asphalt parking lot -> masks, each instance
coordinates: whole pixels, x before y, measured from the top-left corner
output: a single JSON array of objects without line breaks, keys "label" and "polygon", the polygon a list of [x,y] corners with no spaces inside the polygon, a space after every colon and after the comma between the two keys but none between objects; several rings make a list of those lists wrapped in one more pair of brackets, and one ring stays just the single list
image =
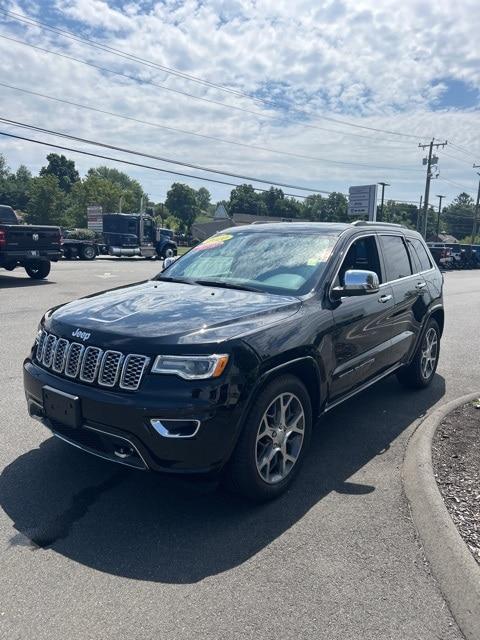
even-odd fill
[{"label": "asphalt parking lot", "polygon": [[145,279],[159,270],[159,263],[136,260],[99,259],[93,262],[63,262],[53,266],[48,282],[33,282],[21,272],[0,272],[0,413],[2,434],[0,452],[0,637],[9,639],[164,638],[348,639],[447,640],[462,638],[429,571],[412,524],[402,488],[401,473],[405,445],[416,424],[426,412],[452,398],[480,389],[480,272],[454,272],[445,274],[446,324],[438,372],[431,388],[415,393],[404,391],[392,377],[328,414],[314,434],[311,452],[302,474],[292,490],[274,503],[255,507],[201,482],[194,484],[123,469],[84,454],[51,437],[43,427],[28,417],[22,389],[21,364],[33,341],[38,321],[47,307],[96,291]]}]

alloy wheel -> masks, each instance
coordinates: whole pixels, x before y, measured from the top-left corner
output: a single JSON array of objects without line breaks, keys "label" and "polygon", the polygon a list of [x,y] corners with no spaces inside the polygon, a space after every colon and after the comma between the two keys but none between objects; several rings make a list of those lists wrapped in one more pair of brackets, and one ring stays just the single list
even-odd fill
[{"label": "alloy wheel", "polygon": [[275,484],[281,482],[291,471],[295,465],[301,452],[305,433],[305,415],[303,407],[298,397],[292,393],[287,392],[279,395],[272,401],[263,415],[258,428],[256,442],[256,467],[261,478],[268,484]]},{"label": "alloy wheel", "polygon": [[432,376],[435,369],[438,356],[438,338],[436,330],[432,327],[430,327],[425,336],[422,346],[421,369],[421,374],[424,379],[427,380]]}]

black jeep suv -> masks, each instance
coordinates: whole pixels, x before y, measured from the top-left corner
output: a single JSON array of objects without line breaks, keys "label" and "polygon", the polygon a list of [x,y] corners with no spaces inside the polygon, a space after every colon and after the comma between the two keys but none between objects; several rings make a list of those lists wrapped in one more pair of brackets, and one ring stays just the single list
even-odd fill
[{"label": "black jeep suv", "polygon": [[220,473],[232,487],[255,500],[276,497],[295,479],[307,450],[312,427],[321,414],[394,371],[402,383],[413,388],[427,387],[435,374],[443,326],[442,277],[419,233],[394,225],[359,222],[354,224],[284,223],[239,227],[223,231],[191,250],[151,280],[101,293],[51,309],[43,318],[30,357],[24,362],[24,382],[30,415],[41,420],[58,438],[98,456],[136,468],[176,473]]}]

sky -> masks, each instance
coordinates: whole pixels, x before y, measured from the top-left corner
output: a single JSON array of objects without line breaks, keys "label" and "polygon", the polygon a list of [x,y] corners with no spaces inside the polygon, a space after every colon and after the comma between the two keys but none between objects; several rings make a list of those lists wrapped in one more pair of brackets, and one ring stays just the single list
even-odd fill
[{"label": "sky", "polygon": [[[418,147],[434,138],[449,145],[437,151],[439,178],[432,182],[431,200],[441,193],[448,202],[462,190],[475,196],[478,177],[471,164],[480,162],[480,17],[477,0],[402,0],[227,0],[145,1],[100,0],[0,1],[0,117],[158,157],[150,158],[109,150],[0,122],[0,131],[161,168],[238,184],[247,181],[164,162],[162,158],[287,185],[287,193],[308,195],[308,190],[348,192],[349,186],[387,182],[386,197],[417,202],[425,187],[424,150]],[[151,200],[161,201],[174,180],[210,189],[214,201],[228,197],[231,187],[65,152],[74,161],[82,175],[95,164],[115,166],[141,181]],[[0,151],[14,170],[22,163],[37,173],[52,148],[0,136]],[[78,38],[101,44],[99,49]],[[270,185],[247,180],[263,189]]]}]

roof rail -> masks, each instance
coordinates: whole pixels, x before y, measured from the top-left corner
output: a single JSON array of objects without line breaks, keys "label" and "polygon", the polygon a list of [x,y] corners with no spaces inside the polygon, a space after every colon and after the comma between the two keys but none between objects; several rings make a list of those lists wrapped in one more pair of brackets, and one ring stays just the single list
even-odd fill
[{"label": "roof rail", "polygon": [[357,220],[353,222],[352,221],[352,226],[367,226],[371,225],[378,226],[395,227],[399,227],[403,228],[405,226],[397,223],[378,222],[374,221]]}]

